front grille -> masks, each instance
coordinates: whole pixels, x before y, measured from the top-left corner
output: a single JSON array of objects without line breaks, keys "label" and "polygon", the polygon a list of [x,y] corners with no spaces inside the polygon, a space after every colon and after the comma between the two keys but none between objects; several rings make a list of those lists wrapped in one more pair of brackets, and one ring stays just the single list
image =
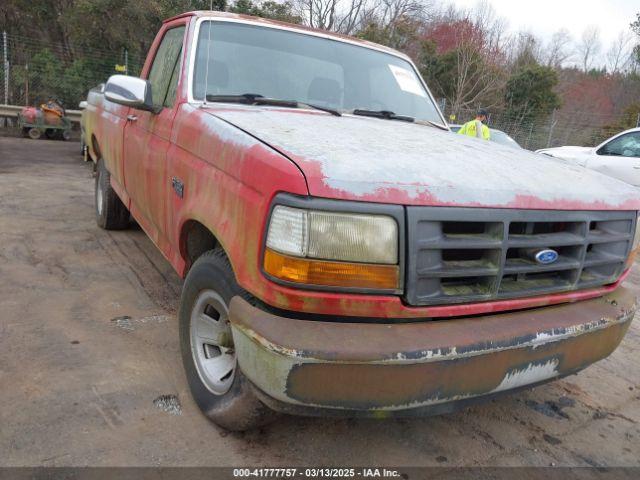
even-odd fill
[{"label": "front grille", "polygon": [[[408,246],[406,300],[410,305],[446,304],[522,297],[594,287],[615,282],[622,272],[632,244],[637,212],[596,211],[590,212],[432,207],[408,207]],[[547,265],[538,263],[534,257],[542,249],[554,249],[558,254],[557,261]]]}]

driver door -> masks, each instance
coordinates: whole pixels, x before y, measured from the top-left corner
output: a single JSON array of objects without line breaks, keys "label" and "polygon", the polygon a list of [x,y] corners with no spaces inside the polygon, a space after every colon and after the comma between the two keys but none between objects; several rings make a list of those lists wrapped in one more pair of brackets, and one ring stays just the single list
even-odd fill
[{"label": "driver door", "polygon": [[640,186],[640,131],[626,133],[616,137],[599,147],[595,153],[588,161],[587,167],[636,186]]},{"label": "driver door", "polygon": [[166,223],[170,185],[167,172],[167,154],[170,144],[172,126],[176,113],[176,90],[181,64],[185,27],[184,21],[165,25],[160,33],[161,39],[157,44],[151,65],[143,75],[151,85],[151,93],[155,112],[130,109],[124,135],[124,174],[126,189],[131,198],[130,210],[140,225],[159,248],[163,250],[167,247]]}]

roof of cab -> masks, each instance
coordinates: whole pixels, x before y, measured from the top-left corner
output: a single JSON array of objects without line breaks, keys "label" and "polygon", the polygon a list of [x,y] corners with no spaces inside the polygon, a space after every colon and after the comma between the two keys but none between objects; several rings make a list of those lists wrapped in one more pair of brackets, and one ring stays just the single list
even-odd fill
[{"label": "roof of cab", "polygon": [[245,22],[252,23],[259,25],[269,25],[288,29],[304,33],[319,35],[341,41],[343,41],[382,51],[410,60],[408,56],[403,53],[380,44],[337,33],[296,24],[289,23],[265,18],[227,12],[215,11],[189,11],[167,19],[162,23],[166,23],[180,18],[191,17],[207,17],[233,19],[241,20]]}]

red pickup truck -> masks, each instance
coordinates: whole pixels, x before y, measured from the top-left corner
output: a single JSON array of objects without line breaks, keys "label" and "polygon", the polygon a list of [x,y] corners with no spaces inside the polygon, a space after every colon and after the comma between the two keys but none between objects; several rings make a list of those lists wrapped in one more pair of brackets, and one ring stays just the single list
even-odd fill
[{"label": "red pickup truck", "polygon": [[274,411],[306,415],[394,416],[442,413],[499,394],[572,374],[609,355],[621,341],[636,311],[636,297],[621,285],[638,249],[639,191],[612,178],[544,156],[452,134],[417,69],[407,56],[382,46],[326,32],[250,17],[215,12],[191,12],[166,20],[155,39],[140,78],[114,75],[103,88],[90,91],[85,116],[86,142],[97,169],[95,197],[97,224],[104,229],[124,229],[133,217],[185,280],[178,315],[183,360],[191,392],[204,414],[227,429],[245,430],[268,420]]}]

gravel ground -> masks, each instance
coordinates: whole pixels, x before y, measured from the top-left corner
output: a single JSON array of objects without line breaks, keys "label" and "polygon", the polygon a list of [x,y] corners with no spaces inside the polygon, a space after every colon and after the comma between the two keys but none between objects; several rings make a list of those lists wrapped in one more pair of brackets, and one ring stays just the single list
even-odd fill
[{"label": "gravel ground", "polygon": [[[227,434],[203,417],[190,397],[181,365],[175,314],[182,282],[141,230],[106,232],[97,228],[93,216],[93,180],[90,167],[81,161],[78,143],[0,137],[0,466],[219,466],[329,465],[466,466],[528,465],[640,466],[640,374],[639,361],[640,323],[636,320],[619,349],[610,358],[566,379],[453,414],[422,419],[373,421],[284,417],[277,423],[253,433]],[[637,267],[626,284],[640,291],[640,274]]]}]

